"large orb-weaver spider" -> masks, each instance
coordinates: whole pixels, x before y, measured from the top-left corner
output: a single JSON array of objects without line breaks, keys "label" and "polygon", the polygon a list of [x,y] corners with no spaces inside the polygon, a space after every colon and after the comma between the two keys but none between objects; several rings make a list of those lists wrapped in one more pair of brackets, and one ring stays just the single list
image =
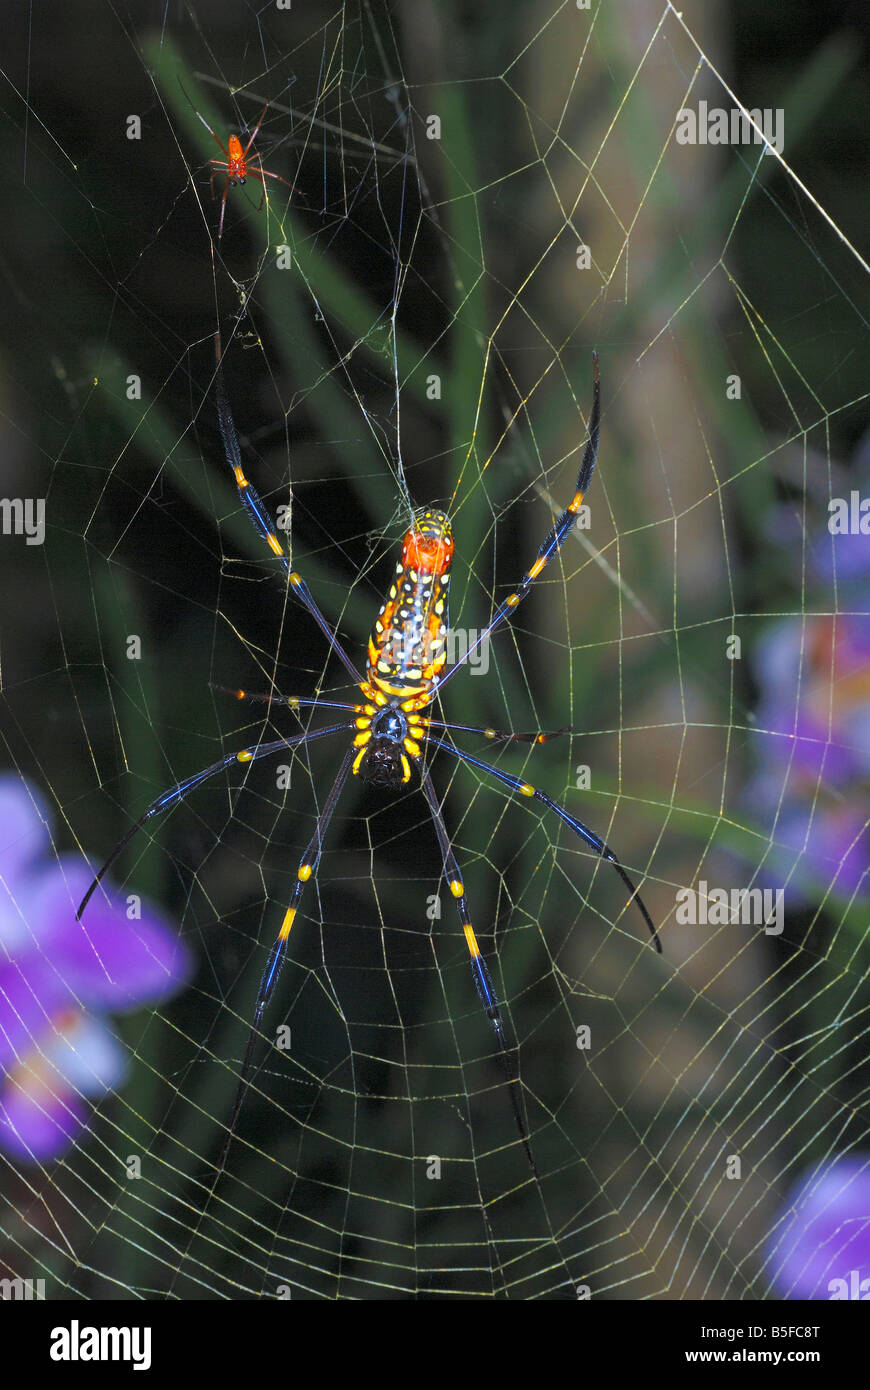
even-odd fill
[{"label": "large orb-weaver spider", "polygon": [[255,526],[282,565],[292,593],[310,613],[364,697],[363,704],[346,704],[312,698],[252,696],[243,691],[231,692],[241,699],[259,699],[294,709],[323,707],[353,715],[353,719],[247,748],[228,755],[164,792],[151,804],[121,840],[93,880],[77,912],[80,919],[94,890],[135,833],[150,819],[182,800],[190,791],[223,769],[340,732],[354,733],[299,866],[296,884],[262,976],[240,1079],[218,1173],[223,1170],[246,1089],[257,1036],[264,1013],[274,993],[304,888],[318,867],[325,833],[349,774],[394,790],[408,783],[415,769],[430,812],[442,855],[444,878],[456,903],[480,999],[497,1037],[517,1127],[533,1175],[538,1174],[520,1104],[498,999],[472,925],[465,890],[430,772],[424,762],[424,746],[447,754],[494,777],[511,790],[539,802],[614,867],[639,908],[658,952],[662,951],[656,928],[637,890],[613,852],[599,836],[536,787],[446,742],[431,732],[476,734],[502,741],[542,742],[554,735],[502,733],[492,729],[442,723],[423,714],[475,648],[508,619],[572,529],[595,468],[600,432],[600,392],[598,358],[594,353],[593,400],[589,432],[573,498],[550,531],[516,590],[500,603],[488,626],[446,673],[447,596],[454,545],[449,517],[442,511],[425,507],[414,514],[389,593],[378,613],[368,647],[367,671],[364,679],[320,611],[303,578],[293,570],[260,497],[243,472],[240,447],[223,380],[218,337],[217,346],[216,400],[223,445],[241,500]]}]

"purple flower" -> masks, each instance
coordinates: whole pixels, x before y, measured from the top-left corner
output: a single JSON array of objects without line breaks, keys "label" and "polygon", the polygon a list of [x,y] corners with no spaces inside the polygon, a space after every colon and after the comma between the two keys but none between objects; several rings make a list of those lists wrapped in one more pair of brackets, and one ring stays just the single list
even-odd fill
[{"label": "purple flower", "polygon": [[815,577],[827,585],[832,585],[836,581],[839,586],[850,585],[870,576],[870,539],[867,534],[853,531],[832,535],[826,531],[813,547],[810,557],[811,567]]},{"label": "purple flower", "polygon": [[[826,524],[809,550],[810,570],[828,590],[836,580],[839,587],[851,587],[870,577],[870,537],[865,529],[862,535],[861,524],[867,525],[866,512],[860,512],[860,506],[870,495],[870,430],[859,442],[842,482],[832,490],[842,495],[842,501],[847,504],[849,529],[841,532],[829,508]],[[857,517],[854,509],[857,502]]]},{"label": "purple flower", "polygon": [[773,860],[792,863],[798,858],[820,888],[830,886],[841,897],[851,897],[855,892],[870,889],[870,837],[868,833],[866,807],[840,803],[832,804],[797,802],[784,809],[776,830]]},{"label": "purple flower", "polygon": [[806,620],[788,619],[768,631],[755,652],[754,662],[763,694],[757,717],[765,763],[791,767],[796,775],[813,785],[820,780],[832,786],[870,773],[870,619],[844,614],[835,623],[831,618],[810,616]]},{"label": "purple flower", "polygon": [[35,788],[13,774],[0,775],[0,1147],[17,1157],[41,1162],[58,1156],[87,1124],[95,1099],[121,1084],[127,1071],[127,1053],[103,1018],[107,1013],[131,1011],[146,1003],[156,1004],[170,997],[190,976],[191,960],[172,926],[151,907],[119,897],[109,886],[95,894],[81,923],[75,921],[75,911],[92,877],[89,869],[77,855],[56,855],[51,842],[51,813]]},{"label": "purple flower", "polygon": [[844,897],[869,888],[870,852],[868,780],[870,773],[870,619],[850,614],[836,618],[808,615],[807,620],[787,619],[769,630],[755,653],[756,672],[763,692],[757,715],[758,730],[756,774],[748,790],[749,803],[777,822],[764,876],[784,885],[791,901],[805,901],[815,885],[832,885]]},{"label": "purple flower", "polygon": [[767,1261],[782,1297],[794,1299],[851,1299],[870,1298],[870,1155],[841,1158],[818,1167],[791,1188],[779,1221],[767,1241]]}]

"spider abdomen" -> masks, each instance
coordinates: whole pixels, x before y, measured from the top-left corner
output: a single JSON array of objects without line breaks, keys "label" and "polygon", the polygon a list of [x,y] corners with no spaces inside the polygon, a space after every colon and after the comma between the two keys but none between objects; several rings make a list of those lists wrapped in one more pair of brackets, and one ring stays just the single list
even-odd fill
[{"label": "spider abdomen", "polygon": [[378,613],[368,647],[368,683],[386,696],[399,698],[424,697],[432,689],[446,661],[447,651],[447,610],[449,575],[454,546],[449,518],[443,511],[426,509],[415,514],[413,527],[405,534],[401,558],[387,598]]},{"label": "spider abdomen", "polygon": [[393,788],[411,780],[411,759],[419,757],[425,733],[418,712],[433,700],[438,678],[447,658],[447,604],[449,573],[454,547],[449,517],[441,510],[424,509],[415,514],[413,525],[405,535],[401,559],[387,597],[377,615],[368,648],[367,680],[360,686],[369,703],[362,707],[353,746],[359,749],[351,770],[371,782]]}]

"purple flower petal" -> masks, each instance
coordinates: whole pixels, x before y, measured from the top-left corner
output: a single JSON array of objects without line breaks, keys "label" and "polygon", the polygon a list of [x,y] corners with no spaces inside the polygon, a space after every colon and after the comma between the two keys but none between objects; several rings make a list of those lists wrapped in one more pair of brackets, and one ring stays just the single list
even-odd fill
[{"label": "purple flower petal", "polygon": [[53,818],[45,801],[32,784],[15,774],[0,774],[0,875],[9,885],[24,868],[51,847],[50,825]]},{"label": "purple flower petal", "polygon": [[0,776],[0,1069],[0,1147],[21,1159],[43,1162],[58,1156],[80,1133],[90,1112],[85,1096],[99,1097],[123,1083],[128,1054],[110,1031],[89,1009],[121,1011],[167,999],[192,972],[191,956],[165,918],[137,898],[125,898],[108,884],[91,899],[85,923],[76,922],[75,911],[91,881],[91,870],[76,856],[51,857],[50,815],[40,796],[18,776]]},{"label": "purple flower petal", "polygon": [[831,885],[838,894],[848,896],[863,887],[869,887],[868,874],[870,867],[870,838],[866,826],[866,817],[860,809],[855,810],[848,806],[829,807],[793,806],[777,828],[776,842],[794,850],[801,860],[801,864],[820,885]]},{"label": "purple flower petal", "polygon": [[786,1298],[815,1299],[856,1296],[842,1291],[854,1289],[870,1275],[870,1155],[861,1157],[843,1158],[819,1168],[795,1185],[787,1199],[783,1221],[772,1234],[768,1243],[768,1259],[775,1272],[776,1283]]},{"label": "purple flower petal", "polygon": [[71,1091],[54,1094],[44,1090],[39,1098],[13,1084],[7,1084],[0,1093],[0,1146],[9,1154],[20,1159],[43,1162],[59,1157],[79,1133],[86,1123],[87,1111],[85,1104]]},{"label": "purple flower petal", "polygon": [[10,1071],[27,1056],[33,1046],[33,1040],[52,1030],[52,1018],[70,1006],[69,990],[50,963],[34,954],[23,960],[12,961],[0,966],[0,1069]]},{"label": "purple flower petal", "polygon": [[811,551],[811,566],[815,577],[826,585],[831,586],[835,579],[841,585],[862,579],[870,575],[870,536],[850,532],[832,535],[825,530]]},{"label": "purple flower petal", "polygon": [[118,1088],[125,1078],[128,1068],[126,1051],[100,1020],[79,1010],[67,1010],[56,1018],[51,1036],[40,1039],[40,1054],[70,1088],[83,1095],[100,1096],[108,1090]]},{"label": "purple flower petal", "polygon": [[108,886],[109,897],[98,888],[80,922],[75,921],[75,910],[91,881],[90,870],[72,856],[63,856],[57,866],[43,876],[31,903],[42,919],[59,924],[51,943],[50,958],[74,997],[84,1004],[122,1011],[169,998],[192,973],[192,958],[171,924],[150,906],[140,905],[140,919],[127,916],[127,899]]},{"label": "purple flower petal", "polygon": [[795,721],[793,698],[791,707],[780,704],[766,703],[759,708],[757,719],[759,729],[756,746],[757,758],[792,770],[795,776],[805,779],[810,784],[820,783],[834,786],[853,779],[859,766],[859,751],[852,743],[846,730],[835,726],[829,730],[828,723],[817,720],[804,709]]}]

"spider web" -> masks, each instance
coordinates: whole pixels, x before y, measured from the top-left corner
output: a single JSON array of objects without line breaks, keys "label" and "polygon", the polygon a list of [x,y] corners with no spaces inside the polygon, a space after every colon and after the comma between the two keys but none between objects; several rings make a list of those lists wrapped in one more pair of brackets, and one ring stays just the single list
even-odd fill
[{"label": "spider web", "polygon": [[[800,157],[854,75],[855,49],[831,39],[788,82],[768,75],[752,98],[730,87],[724,9],[681,18],[670,6],[557,4],[493,16],[448,6],[185,7],[148,17],[107,5],[86,43],[69,14],[53,14],[50,52],[23,33],[3,82],[9,188],[1,257],[7,300],[4,494],[46,496],[45,545],[4,534],[3,691],[6,765],[46,799],[56,854],[80,853],[94,869],[159,792],[231,751],[327,722],[322,713],[237,702],[215,687],[347,700],[345,677],[242,512],[220,446],[212,388],[216,331],[248,474],[281,522],[286,548],[358,664],[413,504],[446,505],[458,540],[450,607],[456,643],[474,639],[571,496],[586,436],[594,348],[600,352],[604,413],[588,528],[575,531],[507,627],[444,692],[444,719],[509,730],[571,732],[538,747],[456,735],[458,744],[544,789],[608,840],[639,885],[664,942],[659,959],[614,873],[560,826],[469,768],[438,757],[432,771],[513,1042],[539,1182],[529,1172],[422,796],[347,787],[295,924],[225,1173],[214,1187],[260,974],[345,744],[340,737],[218,776],[140,834],[112,873],[118,887],[160,907],[192,960],[191,980],[167,1002],[103,1018],[128,1055],[127,1077],[102,1095],[80,1094],[88,1122],[56,1159],[29,1163],[0,1149],[2,1273],[47,1281],[48,1297],[542,1297],[759,1299],[786,1295],[775,1238],[794,1184],[820,1164],[866,1151],[866,870],[844,887],[845,849],[816,854],[812,823],[800,844],[782,830],[796,791],[793,758],[769,764],[763,797],[755,780],[771,743],[757,653],[777,622],[795,623],[806,653],[821,621],[866,619],[866,601],[833,572],[823,585],[810,574],[831,496],[848,495],[866,414],[866,269],[829,191],[811,191]],[[738,104],[785,109],[785,148],[678,143],[680,110]],[[784,930],[681,922],[679,892],[787,887]],[[255,154],[286,180],[230,190],[221,244],[207,178],[216,134],[251,131],[267,101]],[[816,811],[838,796],[867,838],[867,781],[834,785],[822,760],[802,795]],[[838,747],[834,645],[815,661],[827,747]]]}]

